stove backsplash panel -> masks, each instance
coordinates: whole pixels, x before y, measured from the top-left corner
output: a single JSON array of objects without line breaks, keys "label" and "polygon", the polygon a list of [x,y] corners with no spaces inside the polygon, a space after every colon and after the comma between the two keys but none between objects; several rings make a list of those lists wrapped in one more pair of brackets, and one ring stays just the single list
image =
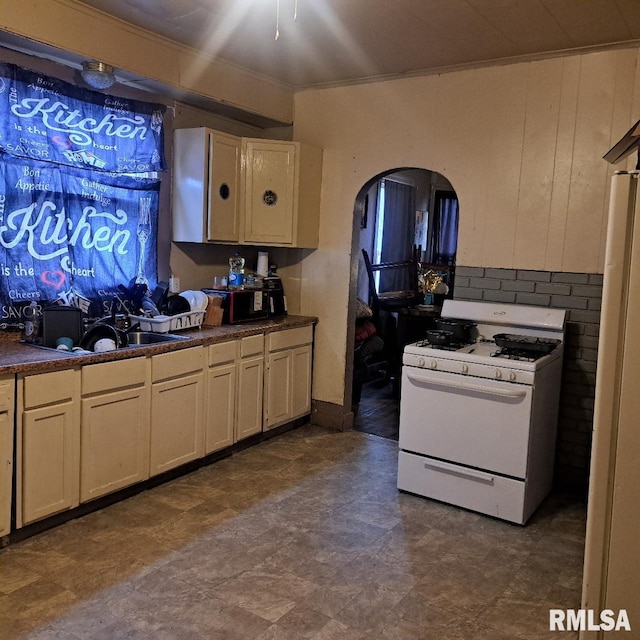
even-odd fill
[{"label": "stove backsplash panel", "polygon": [[563,373],[558,430],[555,483],[559,488],[587,493],[595,392],[597,353],[603,278],[602,274],[574,273],[456,266],[454,299],[523,304],[564,309],[568,309]]}]

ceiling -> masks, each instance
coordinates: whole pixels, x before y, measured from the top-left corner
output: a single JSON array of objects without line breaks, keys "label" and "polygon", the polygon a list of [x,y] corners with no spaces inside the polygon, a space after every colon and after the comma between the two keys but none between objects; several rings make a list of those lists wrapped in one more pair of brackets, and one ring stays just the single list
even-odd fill
[{"label": "ceiling", "polygon": [[[208,52],[212,55],[298,89],[318,85],[359,82],[367,79],[429,73],[447,69],[617,45],[638,44],[640,40],[640,0],[77,0],[83,3],[170,39]],[[280,37],[275,39],[277,25]]]}]

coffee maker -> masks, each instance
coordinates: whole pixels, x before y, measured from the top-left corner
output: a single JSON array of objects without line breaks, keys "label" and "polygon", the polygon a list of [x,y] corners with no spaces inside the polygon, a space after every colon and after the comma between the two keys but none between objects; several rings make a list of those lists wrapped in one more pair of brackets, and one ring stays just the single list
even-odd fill
[{"label": "coffee maker", "polygon": [[263,290],[266,291],[268,299],[267,306],[269,317],[287,316],[287,312],[286,295],[285,297],[281,279],[277,275],[263,277]]}]

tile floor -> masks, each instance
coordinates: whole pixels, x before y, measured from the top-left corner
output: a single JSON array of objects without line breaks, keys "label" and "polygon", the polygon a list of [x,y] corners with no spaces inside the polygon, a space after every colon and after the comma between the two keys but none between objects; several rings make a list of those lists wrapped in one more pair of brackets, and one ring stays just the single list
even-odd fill
[{"label": "tile floor", "polygon": [[573,634],[548,632],[548,609],[579,607],[585,516],[585,506],[567,497],[552,496],[524,528],[396,491],[397,442],[354,431],[338,433],[307,425],[117,504],[0,550],[0,639],[117,640],[306,640],[451,640],[506,640],[577,637]]}]

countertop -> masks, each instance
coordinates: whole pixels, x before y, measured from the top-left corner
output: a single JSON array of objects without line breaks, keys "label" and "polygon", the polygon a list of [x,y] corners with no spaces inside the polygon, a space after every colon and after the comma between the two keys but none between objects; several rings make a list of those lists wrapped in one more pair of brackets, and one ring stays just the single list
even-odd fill
[{"label": "countertop", "polygon": [[313,317],[290,315],[282,318],[253,321],[241,324],[212,327],[204,326],[199,329],[192,329],[173,333],[186,339],[178,341],[125,348],[109,352],[76,355],[26,344],[20,342],[20,333],[15,332],[0,331],[0,374],[31,373],[52,371],[60,369],[124,359],[139,356],[147,356],[202,345],[207,345],[263,333],[270,333],[317,323],[317,318]]}]

